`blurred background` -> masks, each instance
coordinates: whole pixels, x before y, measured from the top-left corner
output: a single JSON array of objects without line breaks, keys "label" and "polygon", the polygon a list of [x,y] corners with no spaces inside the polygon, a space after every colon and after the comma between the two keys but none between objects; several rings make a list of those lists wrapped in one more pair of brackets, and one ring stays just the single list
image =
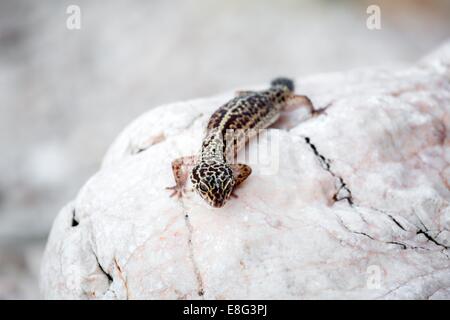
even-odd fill
[{"label": "blurred background", "polygon": [[[41,258],[52,222],[61,207],[76,196],[78,190],[89,177],[95,173],[108,146],[124,126],[142,113],[161,104],[215,94],[246,85],[266,83],[276,75],[297,76],[371,66],[403,66],[414,62],[450,36],[450,0],[349,1],[283,0],[274,1],[238,0],[216,1],[206,0],[190,1],[60,0],[0,0],[0,232],[0,299],[39,299],[38,278]],[[367,6],[377,4],[381,10],[381,30],[369,30],[366,26]],[[81,9],[81,30],[69,30],[66,26],[68,5],[78,5]]]}]

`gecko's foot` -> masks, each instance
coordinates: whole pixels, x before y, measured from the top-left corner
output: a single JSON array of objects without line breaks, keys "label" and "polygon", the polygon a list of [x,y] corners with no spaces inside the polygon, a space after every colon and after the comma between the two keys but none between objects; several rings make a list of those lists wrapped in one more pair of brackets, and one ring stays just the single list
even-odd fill
[{"label": "gecko's foot", "polygon": [[231,193],[231,197],[235,198],[239,198],[239,197],[234,191]]},{"label": "gecko's foot", "polygon": [[333,103],[333,101],[329,103],[325,106],[321,108],[317,109],[312,108],[311,112],[312,116],[317,116],[325,113],[326,115],[326,111]]},{"label": "gecko's foot", "polygon": [[182,186],[177,185],[170,187],[166,187],[166,190],[172,190],[172,194],[171,192],[170,197],[182,198],[186,192],[185,188]]}]

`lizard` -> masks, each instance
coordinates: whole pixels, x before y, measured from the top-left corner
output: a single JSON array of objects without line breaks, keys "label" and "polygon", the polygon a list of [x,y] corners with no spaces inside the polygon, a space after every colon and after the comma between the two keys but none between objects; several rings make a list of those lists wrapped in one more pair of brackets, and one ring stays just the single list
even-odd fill
[{"label": "lizard", "polygon": [[[261,91],[238,91],[235,97],[216,110],[209,119],[199,154],[175,159],[172,163],[172,170],[176,185],[165,189],[172,190],[171,197],[175,196],[182,197],[185,192],[185,185],[189,176],[195,190],[209,205],[215,208],[221,208],[233,194],[233,190],[249,177],[252,171],[250,166],[242,163],[233,163],[232,158],[236,153],[258,130],[267,128],[279,119],[281,112],[287,110],[289,106],[302,104],[307,107],[312,115],[320,113],[326,108],[316,110],[308,97],[304,95],[295,95],[294,90],[294,82],[287,78],[277,78],[272,80],[269,88]],[[244,135],[245,139],[238,139],[237,143],[226,138],[230,130],[250,133]]]}]

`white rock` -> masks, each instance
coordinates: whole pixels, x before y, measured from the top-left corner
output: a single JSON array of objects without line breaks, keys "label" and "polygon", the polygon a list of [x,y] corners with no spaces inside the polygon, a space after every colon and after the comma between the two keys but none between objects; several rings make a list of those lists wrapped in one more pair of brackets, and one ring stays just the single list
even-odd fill
[{"label": "white rock", "polygon": [[[45,298],[166,299],[310,299],[314,298],[361,299],[383,298],[434,299],[450,298],[450,130],[450,42],[414,67],[403,71],[372,69],[321,75],[297,80],[297,91],[309,95],[318,108],[332,102],[325,115],[310,119],[300,112],[293,113],[278,124],[282,129],[270,129],[279,135],[278,171],[268,173],[263,164],[270,156],[263,154],[260,163],[251,164],[255,172],[237,191],[239,199],[231,199],[222,209],[212,209],[191,191],[182,201],[171,198],[165,187],[174,185],[170,165],[173,158],[196,153],[200,145],[204,127],[212,111],[232,97],[231,93],[217,97],[173,104],[152,110],[135,121],[120,135],[107,154],[100,171],[86,183],[75,200],[62,210],[54,223],[42,264],[41,287]],[[258,147],[254,139],[249,146],[251,152]]]}]

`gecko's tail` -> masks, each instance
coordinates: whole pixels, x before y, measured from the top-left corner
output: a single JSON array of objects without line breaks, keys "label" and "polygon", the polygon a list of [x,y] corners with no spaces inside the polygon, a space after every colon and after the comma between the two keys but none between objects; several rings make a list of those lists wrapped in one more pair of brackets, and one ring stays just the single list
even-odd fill
[{"label": "gecko's tail", "polygon": [[294,92],[295,88],[294,81],[291,79],[282,77],[278,77],[271,81],[271,87],[282,86],[286,87],[292,92]]}]

